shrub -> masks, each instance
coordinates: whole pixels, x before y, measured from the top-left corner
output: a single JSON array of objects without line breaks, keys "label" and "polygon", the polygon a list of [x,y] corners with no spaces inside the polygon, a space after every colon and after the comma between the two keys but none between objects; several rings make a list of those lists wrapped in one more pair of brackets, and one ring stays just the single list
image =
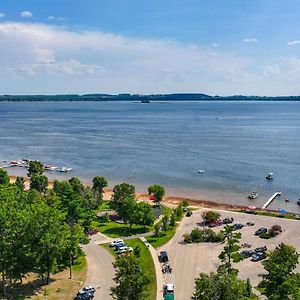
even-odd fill
[{"label": "shrub", "polygon": [[271,237],[269,233],[267,232],[263,232],[260,236],[260,238],[267,239],[269,239]]},{"label": "shrub", "polygon": [[183,208],[187,208],[189,205],[188,201],[187,200],[183,200],[181,203],[183,207]]},{"label": "shrub", "polygon": [[185,234],[183,235],[184,239],[184,242],[187,243],[192,243],[191,235],[189,234]]},{"label": "shrub", "polygon": [[278,234],[282,232],[282,229],[280,225],[273,225],[269,230],[268,232],[270,236],[270,237],[274,237],[278,235]]},{"label": "shrub", "polygon": [[201,230],[197,228],[194,228],[191,233],[190,236],[191,236],[191,240],[194,242],[197,242],[198,243],[202,241],[202,236],[203,238]]},{"label": "shrub", "polygon": [[133,251],[135,256],[135,257],[139,258],[141,255],[141,249],[140,245],[137,245],[134,249]]},{"label": "shrub", "polygon": [[154,236],[158,237],[160,234],[161,227],[159,223],[158,223],[154,225]]},{"label": "shrub", "polygon": [[212,211],[206,211],[202,213],[202,217],[205,224],[208,224],[219,219],[220,218],[220,214],[218,212]]},{"label": "shrub", "polygon": [[217,243],[223,241],[223,234],[222,232],[216,233],[211,229],[206,228],[206,229],[201,230],[197,228],[194,228],[190,234],[187,234],[183,235],[184,239],[184,242],[189,243],[193,243],[191,242],[198,243],[202,242],[211,243]]}]

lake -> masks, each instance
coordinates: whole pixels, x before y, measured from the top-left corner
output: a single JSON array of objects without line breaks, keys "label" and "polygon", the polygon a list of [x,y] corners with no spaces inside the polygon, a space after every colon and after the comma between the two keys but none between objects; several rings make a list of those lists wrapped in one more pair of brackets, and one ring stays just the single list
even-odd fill
[{"label": "lake", "polygon": [[[86,182],[96,175],[102,175],[108,178],[110,185],[124,181],[136,184],[138,191],[145,191],[147,186],[155,183],[164,185],[168,194],[222,202],[261,206],[278,189],[283,193],[269,208],[281,208],[299,212],[296,202],[300,196],[300,102],[223,102],[163,102],[147,104],[124,102],[0,102],[0,160],[12,160],[20,158],[31,158],[61,166],[73,167],[73,171],[65,175],[52,172],[49,177],[63,178],[77,176]],[[257,199],[251,201],[246,198],[251,191],[256,191],[260,194]],[[25,174],[26,171],[20,168],[10,168],[10,174]],[[274,172],[274,179],[270,181],[264,179],[269,172]],[[290,198],[290,203],[284,203],[286,198]],[[206,172],[198,174],[199,168]]]}]

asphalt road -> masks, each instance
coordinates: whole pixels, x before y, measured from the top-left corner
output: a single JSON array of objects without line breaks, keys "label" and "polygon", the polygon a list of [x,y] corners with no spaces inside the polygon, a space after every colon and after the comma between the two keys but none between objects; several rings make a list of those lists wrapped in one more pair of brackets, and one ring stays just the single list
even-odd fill
[{"label": "asphalt road", "polygon": [[96,290],[94,300],[111,300],[110,289],[114,284],[113,278],[115,273],[112,263],[113,263],[113,256],[109,252],[99,245],[99,243],[103,243],[110,242],[111,239],[99,234],[97,234],[91,238],[90,244],[83,246],[83,249],[86,254],[86,257],[88,266],[88,270],[85,285],[92,284],[96,287]]},{"label": "asphalt road", "polygon": [[[204,209],[195,212],[192,217],[185,217],[179,226],[173,239],[168,242],[165,246],[161,247],[158,251],[167,250],[169,256],[170,264],[173,269],[172,274],[167,274],[163,276],[166,283],[175,283],[175,295],[176,299],[189,299],[193,295],[195,278],[198,277],[200,272],[208,273],[216,270],[220,263],[218,257],[224,245],[220,244],[203,243],[197,244],[182,244],[183,238],[183,234],[190,233],[193,228],[198,227],[202,220],[201,215]],[[241,243],[248,243],[252,244],[252,249],[266,245],[270,251],[282,242],[294,245],[300,253],[300,237],[299,233],[300,221],[296,221],[278,218],[260,216],[238,213],[221,211],[221,218],[229,217],[233,217],[236,223],[240,223],[245,224],[250,221],[255,223],[254,227],[245,227],[241,230],[242,236]],[[259,283],[260,279],[258,275],[264,272],[261,262],[251,262],[249,258],[235,265],[239,270],[239,277],[244,279],[249,278],[253,285],[255,286]],[[278,224],[282,226],[283,232],[277,237],[267,240],[261,239],[254,235],[255,230],[263,226],[269,228],[274,224]],[[218,230],[222,229],[222,226],[214,229]],[[300,271],[299,264],[296,271]]]}]

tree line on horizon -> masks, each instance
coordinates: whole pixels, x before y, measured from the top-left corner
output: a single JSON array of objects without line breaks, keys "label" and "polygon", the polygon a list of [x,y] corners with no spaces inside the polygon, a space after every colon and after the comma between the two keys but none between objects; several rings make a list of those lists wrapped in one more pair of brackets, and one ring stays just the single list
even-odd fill
[{"label": "tree line on horizon", "polygon": [[74,94],[50,95],[0,95],[0,101],[13,101],[17,102],[28,101],[140,101],[144,100],[153,101],[222,101],[300,101],[300,96],[246,96],[242,95],[222,96],[213,96],[205,94],[199,93],[187,93],[165,94],[157,94],[145,95],[124,93],[115,95],[109,94],[86,94],[82,95]]}]

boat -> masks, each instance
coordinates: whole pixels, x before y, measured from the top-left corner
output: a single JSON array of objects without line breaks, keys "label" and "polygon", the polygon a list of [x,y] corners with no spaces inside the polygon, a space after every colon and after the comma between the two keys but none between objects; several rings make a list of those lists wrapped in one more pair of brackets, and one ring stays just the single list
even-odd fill
[{"label": "boat", "polygon": [[251,192],[248,196],[249,199],[256,199],[258,197],[258,193],[256,192]]},{"label": "boat", "polygon": [[205,173],[205,171],[201,169],[197,171],[199,172],[197,173]]},{"label": "boat", "polygon": [[297,203],[300,207],[300,197],[297,202]]},{"label": "boat", "polygon": [[72,170],[72,168],[62,167],[63,168],[58,168],[57,171],[62,172],[67,172]]},{"label": "boat", "polygon": [[273,177],[274,173],[269,173],[266,177],[266,179],[270,180],[274,178]]}]

